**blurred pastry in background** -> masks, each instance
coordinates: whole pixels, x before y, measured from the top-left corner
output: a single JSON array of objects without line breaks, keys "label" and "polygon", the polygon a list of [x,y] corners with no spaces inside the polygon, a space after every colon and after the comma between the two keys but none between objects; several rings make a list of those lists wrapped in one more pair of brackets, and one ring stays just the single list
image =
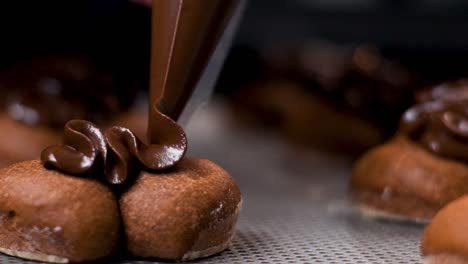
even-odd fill
[{"label": "blurred pastry in background", "polygon": [[[288,50],[277,50],[264,54],[263,59],[264,71],[257,71],[257,78],[244,83],[239,89],[232,94],[233,115],[242,123],[253,124],[258,123],[276,129],[279,133],[298,145],[318,148],[329,151],[356,155],[381,142],[395,132],[400,114],[414,102],[413,93],[422,83],[418,77],[403,66],[384,58],[374,46],[362,45],[352,48],[328,45],[308,45],[304,48]],[[262,65],[260,62],[253,65]]]},{"label": "blurred pastry in background", "polygon": [[48,145],[60,143],[61,139],[62,128],[66,121],[73,119],[88,119],[104,127],[112,124],[116,119],[121,125],[134,124],[134,117],[121,116],[133,106],[136,92],[129,84],[122,81],[117,81],[113,75],[83,57],[72,55],[48,56],[47,57],[15,64],[6,68],[0,72],[0,91],[2,95],[0,102],[1,109],[0,116],[0,124],[3,135],[0,139],[0,165],[26,160],[38,158],[41,150]]},{"label": "blurred pastry in background", "polygon": [[[313,42],[294,52],[286,52],[288,59],[274,59],[273,55],[269,56],[274,69],[282,69],[281,71],[294,78],[302,80],[307,89],[314,91],[324,98],[344,107],[349,112],[353,112],[369,120],[385,130],[386,135],[393,134],[397,126],[400,115],[406,109],[413,104],[413,92],[423,85],[424,81],[415,73],[400,64],[385,58],[375,46],[367,44],[358,45],[354,47],[340,46],[328,43]],[[281,52],[273,52],[279,56],[286,56]],[[290,70],[285,69],[281,64],[288,65]]]},{"label": "blurred pastry in background", "polygon": [[366,149],[379,143],[383,140],[383,132],[370,122],[331,103],[304,88],[300,83],[288,79],[278,80],[273,79],[255,82],[252,89],[246,88],[245,95],[238,99],[243,105],[235,109],[236,113],[245,113],[237,118],[244,118],[243,123],[261,124],[278,132],[290,142],[299,146],[314,147],[325,151],[353,153],[360,153]]},{"label": "blurred pastry in background", "polygon": [[[407,110],[402,117],[400,123],[400,128],[396,135],[386,143],[367,152],[356,162],[353,172],[351,183],[352,193],[360,208],[365,214],[375,217],[410,220],[420,222],[427,222],[444,206],[450,202],[468,193],[468,128],[468,87],[453,85],[464,81],[437,85],[432,89],[417,94],[418,100],[433,100],[420,103]],[[446,87],[443,93],[437,93],[442,87]]]}]

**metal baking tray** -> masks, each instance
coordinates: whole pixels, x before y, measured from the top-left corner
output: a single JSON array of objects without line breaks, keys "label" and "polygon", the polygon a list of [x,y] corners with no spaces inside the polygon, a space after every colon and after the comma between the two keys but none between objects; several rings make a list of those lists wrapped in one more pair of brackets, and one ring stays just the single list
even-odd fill
[{"label": "metal baking tray", "polygon": [[[369,263],[421,263],[419,252],[419,241],[423,226],[402,223],[377,221],[361,217],[353,207],[348,196],[348,186],[351,164],[349,158],[325,154],[310,150],[304,151],[293,150],[266,131],[242,129],[231,122],[223,104],[215,101],[196,113],[186,128],[189,139],[189,155],[211,159],[229,171],[239,184],[243,193],[244,205],[237,227],[236,235],[230,248],[222,253],[192,263]],[[141,260],[128,258],[120,261],[101,261],[97,263],[139,264],[164,263],[156,260]],[[10,264],[29,263],[38,263],[0,255],[0,263]]]}]

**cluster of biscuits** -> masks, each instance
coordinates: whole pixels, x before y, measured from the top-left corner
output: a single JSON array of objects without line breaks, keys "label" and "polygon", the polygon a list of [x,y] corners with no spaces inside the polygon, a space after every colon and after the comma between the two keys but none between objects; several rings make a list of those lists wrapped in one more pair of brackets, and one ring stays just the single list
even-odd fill
[{"label": "cluster of biscuits", "polygon": [[93,261],[112,256],[118,252],[126,251],[137,257],[179,260],[189,260],[215,254],[227,248],[234,234],[234,228],[241,205],[241,197],[239,188],[227,172],[208,160],[184,157],[187,145],[185,134],[175,121],[158,112],[154,121],[159,122],[160,132],[152,136],[154,141],[147,145],[141,141],[127,128],[115,126],[103,131],[90,122],[82,120],[70,120],[65,127],[63,144],[49,147],[42,152],[41,160],[24,161],[0,169],[0,252],[27,259],[59,263]]},{"label": "cluster of biscuits", "polygon": [[468,83],[465,79],[459,81],[444,83],[420,92],[416,96],[417,104],[406,111],[401,118],[399,129],[395,136],[386,143],[367,152],[355,163],[351,183],[353,197],[364,214],[373,217],[428,223],[421,242],[421,254],[428,263],[468,263],[468,235],[463,227],[467,227],[465,216],[468,212],[468,151]]}]

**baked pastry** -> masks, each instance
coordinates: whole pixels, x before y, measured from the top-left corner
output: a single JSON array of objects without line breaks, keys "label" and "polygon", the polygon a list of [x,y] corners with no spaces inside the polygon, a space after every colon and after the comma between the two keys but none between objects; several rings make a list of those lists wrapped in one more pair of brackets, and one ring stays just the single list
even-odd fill
[{"label": "baked pastry", "polygon": [[120,197],[120,207],[128,251],[134,255],[142,257],[182,260],[190,260],[211,255],[226,250],[234,234],[234,229],[241,205],[241,197],[239,188],[226,171],[210,161],[201,159],[185,158],[172,171],[155,174],[147,172],[142,172],[132,187]]},{"label": "baked pastry", "polygon": [[117,249],[118,243],[120,221],[117,202],[110,189],[95,180],[68,176],[54,170],[47,170],[38,159],[14,164],[0,170],[0,252],[18,257],[35,260],[59,263],[92,261],[112,255]]},{"label": "baked pastry", "polygon": [[[128,251],[136,256],[180,260],[189,260],[208,256],[222,251],[227,248],[234,234],[234,229],[241,206],[241,195],[238,187],[228,173],[211,161],[184,157],[187,145],[184,132],[176,123],[164,115],[155,113],[153,121],[159,123],[151,126],[161,132],[153,133],[152,140],[158,139],[158,143],[144,144],[128,129],[115,126],[103,132],[94,124],[79,119],[67,122],[64,132],[64,145],[49,146],[41,154],[42,163],[36,160],[13,164],[0,170],[0,252],[28,259],[59,263],[92,261],[110,256],[116,251],[119,239],[120,217],[123,221],[123,231]],[[113,188],[114,194],[102,182],[130,188]],[[119,208],[114,195],[120,196]]]},{"label": "baked pastry", "polygon": [[468,263],[468,235],[465,230],[468,230],[468,223],[466,220],[466,215],[468,211],[468,196],[464,196],[450,203],[436,214],[429,225],[426,228],[423,234],[421,242],[421,254],[426,264],[464,264]]},{"label": "baked pastry", "polygon": [[297,145],[354,156],[359,155],[370,148],[382,143],[394,133],[399,117],[412,103],[413,90],[420,84],[418,78],[403,66],[384,58],[375,47],[368,45],[360,45],[354,48],[347,48],[334,45],[319,45],[309,44],[293,51],[283,50],[275,50],[268,54],[265,70],[259,75],[257,80],[243,86],[231,97],[234,118],[250,125],[264,125]]},{"label": "baked pastry", "polygon": [[352,193],[360,208],[366,215],[393,219],[412,220],[420,222],[428,222],[437,211],[450,201],[468,192],[466,184],[468,180],[468,168],[462,163],[435,156],[409,140],[402,136],[398,136],[383,145],[372,149],[359,159],[355,165],[351,181]]},{"label": "baked pastry", "polygon": [[241,203],[241,198],[239,189],[231,177],[222,169],[210,161],[190,158],[183,159],[187,145],[185,133],[176,123],[156,110],[151,121],[154,130],[151,137],[152,144],[146,145],[129,130],[122,127],[112,127],[103,132],[89,121],[75,120],[66,123],[64,135],[64,145],[49,147],[43,151],[41,157],[45,165],[76,175],[87,175],[97,169],[103,171],[103,180],[111,184],[129,187],[116,189],[120,194],[120,212],[128,251],[136,256],[180,260],[188,260],[208,256],[226,249],[234,234],[234,229]]},{"label": "baked pastry", "polygon": [[[159,120],[166,129],[167,137],[161,138],[162,144],[145,145],[134,136],[128,128],[114,127],[107,129],[104,134],[95,124],[81,120],[74,120],[67,122],[64,132],[64,145],[49,146],[41,154],[42,161],[28,161],[11,165],[0,170],[0,250],[5,253],[29,259],[53,262],[80,262],[96,260],[110,256],[117,250],[120,234],[120,216],[115,194],[101,182],[119,185],[129,180],[140,163],[147,168],[163,170],[173,166],[185,155],[186,143],[185,135],[175,122],[161,115]],[[46,168],[54,168],[67,173],[62,173]]]},{"label": "baked pastry", "polygon": [[255,125],[264,125],[272,128],[293,144],[303,147],[312,147],[336,153],[360,154],[369,148],[381,143],[384,139],[383,131],[367,120],[332,103],[309,91],[298,82],[282,79],[258,81],[244,88],[244,92],[238,100],[241,107],[234,105],[233,116],[243,123]]},{"label": "baked pastry", "polygon": [[456,99],[452,98],[446,98],[419,104],[406,111],[401,120],[398,134],[388,142],[367,152],[355,164],[351,181],[352,194],[363,212],[372,216],[426,222],[430,220],[436,212],[453,200],[468,193],[468,158],[466,150],[468,141],[468,99],[461,97]]}]

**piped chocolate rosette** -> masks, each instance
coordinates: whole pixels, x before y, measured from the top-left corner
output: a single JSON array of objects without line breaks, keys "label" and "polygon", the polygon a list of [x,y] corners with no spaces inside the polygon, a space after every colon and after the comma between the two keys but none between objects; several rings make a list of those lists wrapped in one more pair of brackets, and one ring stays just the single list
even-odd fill
[{"label": "piped chocolate rosette", "polygon": [[418,104],[406,111],[401,118],[399,130],[395,136],[386,143],[369,151],[356,162],[353,172],[351,183],[352,193],[362,212],[372,217],[408,220],[420,222],[427,222],[444,206],[456,198],[468,193],[468,154],[468,100],[466,88],[457,88],[437,96],[436,99]]},{"label": "piped chocolate rosette", "polygon": [[155,127],[158,135],[152,137],[157,140],[145,145],[129,128],[114,126],[103,131],[91,122],[82,120],[72,120],[65,124],[63,145],[50,146],[41,153],[41,159],[46,166],[51,166],[72,175],[86,175],[94,169],[103,170],[106,180],[111,184],[122,184],[136,172],[138,168],[144,168],[148,170],[163,170],[171,168],[177,164],[184,156],[187,148],[187,140],[183,129],[173,120],[154,109]]}]

